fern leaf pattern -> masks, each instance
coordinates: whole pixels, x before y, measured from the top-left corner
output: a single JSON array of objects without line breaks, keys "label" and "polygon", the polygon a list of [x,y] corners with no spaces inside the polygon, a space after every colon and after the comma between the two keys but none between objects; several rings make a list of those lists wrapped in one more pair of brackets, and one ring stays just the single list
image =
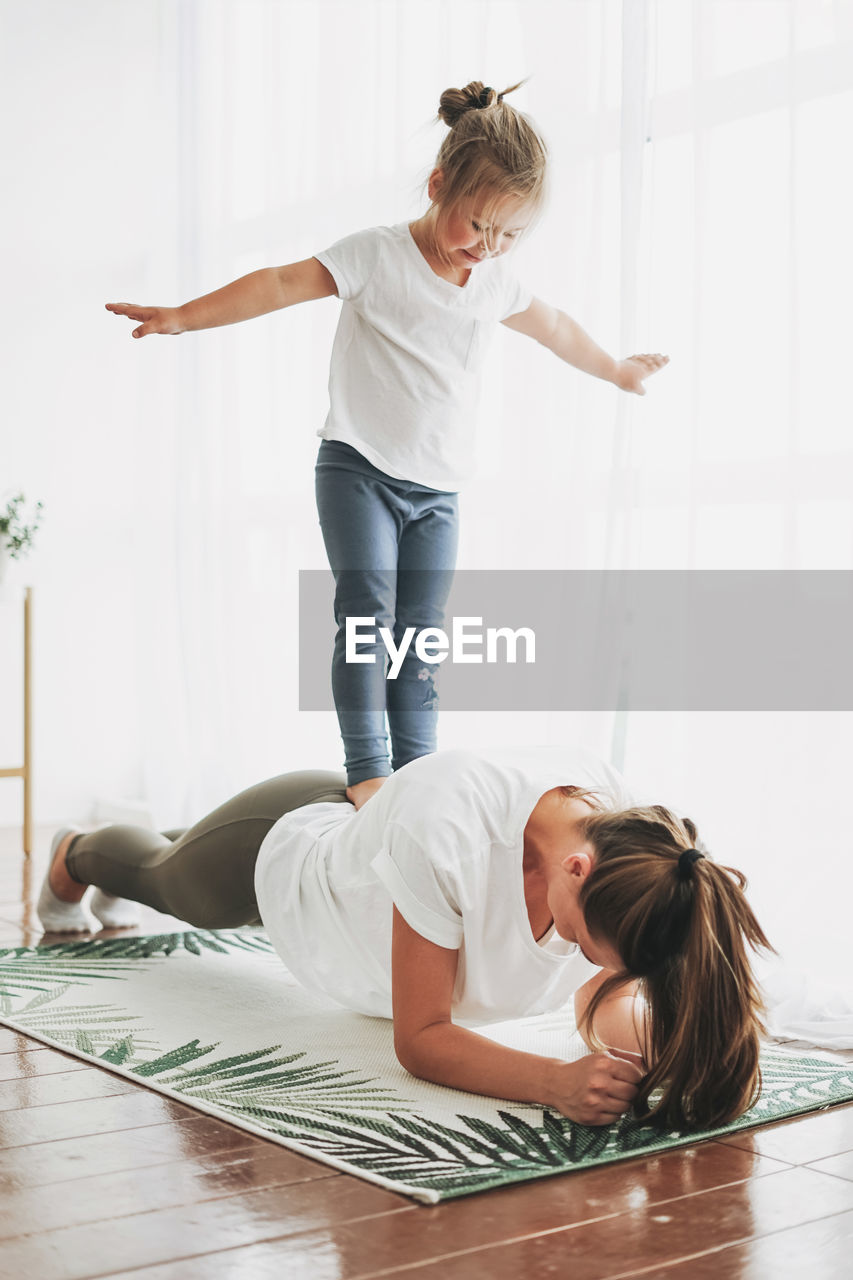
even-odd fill
[{"label": "fern leaf pattern", "polygon": [[[0,1021],[287,1145],[418,1198],[434,1201],[698,1141],[711,1133],[672,1133],[626,1115],[611,1127],[583,1127],[546,1108],[480,1097],[416,1081],[395,1062],[390,1023],[353,1014],[294,985],[260,930],[187,930],[154,935],[80,940],[36,948],[0,948]],[[768,1048],[762,1058],[763,1089],[751,1111],[713,1136],[853,1099],[853,1069],[839,1060],[799,1056]],[[519,1022],[517,1047],[536,1051],[542,1019]],[[573,1032],[567,1016],[566,1046]]]}]

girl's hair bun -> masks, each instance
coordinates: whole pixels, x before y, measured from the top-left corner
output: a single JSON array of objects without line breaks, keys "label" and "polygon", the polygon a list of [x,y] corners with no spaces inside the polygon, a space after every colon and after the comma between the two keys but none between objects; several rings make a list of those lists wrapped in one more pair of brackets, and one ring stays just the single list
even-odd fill
[{"label": "girl's hair bun", "polygon": [[462,88],[449,88],[442,93],[439,104],[438,117],[452,128],[465,113],[472,110],[483,109],[500,104],[504,96],[520,87],[521,82],[500,92],[482,82],[474,81]]},{"label": "girl's hair bun", "polygon": [[503,201],[508,199],[527,205],[532,218],[540,210],[544,199],[547,149],[533,122],[519,110],[502,99],[520,84],[500,91],[474,80],[463,88],[449,88],[441,95],[438,118],[449,126],[435,160],[432,173],[437,177],[429,194],[436,217],[430,219],[429,248],[438,260],[454,266],[434,233],[444,219],[474,201],[484,225],[487,245],[492,252],[492,224]]}]

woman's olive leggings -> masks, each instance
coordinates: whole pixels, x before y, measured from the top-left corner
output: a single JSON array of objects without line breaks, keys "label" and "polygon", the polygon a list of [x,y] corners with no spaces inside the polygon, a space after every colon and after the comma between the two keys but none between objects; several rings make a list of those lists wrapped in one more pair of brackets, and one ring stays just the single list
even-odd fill
[{"label": "woman's olive leggings", "polygon": [[254,888],[254,869],[261,843],[276,821],[289,811],[310,803],[347,801],[344,774],[312,770],[289,773],[255,785],[230,800],[188,830],[159,833],[136,826],[113,825],[75,838],[65,862],[71,877],[82,884],[95,885],[108,894],[136,901],[201,928],[231,928],[260,923]]}]

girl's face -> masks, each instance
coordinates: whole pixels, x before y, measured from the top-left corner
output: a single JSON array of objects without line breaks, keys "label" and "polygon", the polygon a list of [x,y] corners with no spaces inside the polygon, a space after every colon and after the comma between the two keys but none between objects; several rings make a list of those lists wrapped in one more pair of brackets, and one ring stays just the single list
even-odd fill
[{"label": "girl's face", "polygon": [[531,221],[533,210],[520,198],[507,197],[490,211],[490,221],[483,212],[488,202],[485,196],[480,199],[475,198],[457,205],[444,217],[439,216],[436,229],[438,244],[444,255],[453,265],[462,269],[469,269],[486,260],[500,256],[509,249]]}]

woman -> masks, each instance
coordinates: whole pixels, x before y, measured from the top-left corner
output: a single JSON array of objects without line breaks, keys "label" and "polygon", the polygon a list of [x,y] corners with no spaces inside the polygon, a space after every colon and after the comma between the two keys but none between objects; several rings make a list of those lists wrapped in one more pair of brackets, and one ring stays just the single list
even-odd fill
[{"label": "woman", "polygon": [[[358,811],[346,799],[345,778],[308,771],[272,779],[247,790],[183,834],[163,835],[137,827],[110,827],[88,834],[59,832],[39,903],[39,917],[48,929],[87,929],[82,899],[89,885],[97,886],[91,907],[105,926],[128,922],[125,899],[144,903],[201,927],[222,928],[261,923],[294,976],[358,1012],[394,1019],[395,1048],[401,1064],[414,1075],[462,1090],[545,1104],[584,1124],[609,1124],[631,1106],[670,1125],[707,1127],[730,1120],[749,1106],[757,1091],[760,1003],[746,948],[769,945],[745,899],[742,873],[715,864],[697,849],[695,827],[661,807],[635,807],[619,773],[584,749],[521,750],[505,752],[446,751],[420,758],[403,767]],[[475,1032],[477,1024],[559,1009],[573,993],[582,1035],[594,1053],[573,1063],[508,1049]]]}]

